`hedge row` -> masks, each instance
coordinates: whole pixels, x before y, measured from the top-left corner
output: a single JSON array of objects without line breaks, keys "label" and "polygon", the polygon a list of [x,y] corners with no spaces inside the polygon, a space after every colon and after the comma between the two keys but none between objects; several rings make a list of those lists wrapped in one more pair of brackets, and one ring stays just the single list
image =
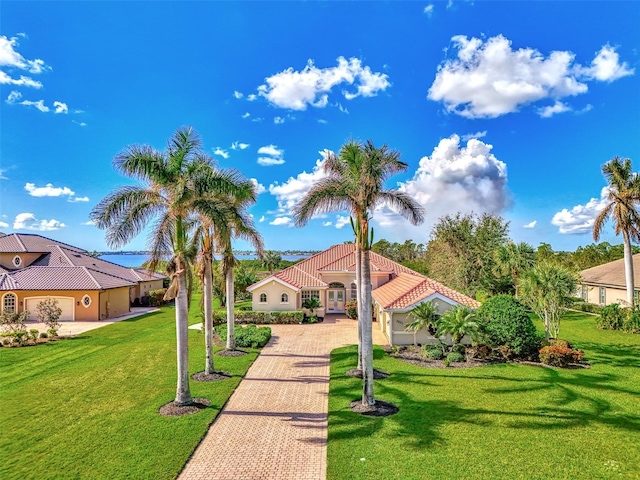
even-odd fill
[{"label": "hedge row", "polygon": [[[298,324],[304,320],[304,311],[271,311],[273,312],[261,311],[234,310],[235,324]],[[213,318],[214,324],[226,323],[226,310],[222,310],[213,311]]]}]

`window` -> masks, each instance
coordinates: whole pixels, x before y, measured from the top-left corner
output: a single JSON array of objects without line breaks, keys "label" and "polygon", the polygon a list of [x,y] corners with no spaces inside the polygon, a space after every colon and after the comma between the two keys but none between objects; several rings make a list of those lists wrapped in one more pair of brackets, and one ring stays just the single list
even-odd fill
[{"label": "window", "polygon": [[305,300],[312,298],[315,298],[320,299],[320,294],[319,290],[303,290],[301,293],[301,300],[303,304]]},{"label": "window", "polygon": [[20,267],[22,264],[22,260],[20,256],[16,255],[14,257],[12,261],[14,266],[16,267]]},{"label": "window", "polygon": [[357,298],[357,286],[355,282],[352,282],[351,284],[350,297],[351,300],[356,300]]},{"label": "window", "polygon": [[583,300],[588,301],[588,289],[587,285],[582,285],[582,296]]},{"label": "window", "polygon": [[329,288],[344,288],[344,284],[340,282],[333,282],[329,284]]},{"label": "window", "polygon": [[16,295],[12,293],[8,293],[3,297],[2,310],[5,313],[15,313],[16,311]]},{"label": "window", "polygon": [[267,294],[265,293],[261,293],[259,299],[259,303],[267,303]]},{"label": "window", "polygon": [[289,298],[287,293],[282,293],[281,296],[281,303],[289,303]]},{"label": "window", "polygon": [[86,308],[88,308],[91,304],[92,301],[90,296],[88,295],[84,295],[82,299],[82,305]]},{"label": "window", "polygon": [[599,303],[602,305],[604,305],[606,301],[606,288],[604,287],[599,287]]}]

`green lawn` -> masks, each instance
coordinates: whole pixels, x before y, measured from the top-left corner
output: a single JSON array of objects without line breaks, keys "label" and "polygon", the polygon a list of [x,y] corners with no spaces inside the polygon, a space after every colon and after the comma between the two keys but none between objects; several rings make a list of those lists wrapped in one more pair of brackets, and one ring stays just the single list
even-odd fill
[{"label": "green lawn", "polygon": [[[175,478],[257,355],[257,350],[243,357],[215,357],[215,368],[233,373],[233,378],[221,382],[203,383],[191,381],[192,396],[210,398],[211,406],[197,414],[176,418],[162,417],[157,410],[175,397],[176,373],[175,319],[173,307],[165,307],[159,312],[107,326],[70,339],[33,347],[0,349],[0,479],[82,478],[87,479],[168,479]],[[190,373],[204,370],[204,336],[197,331],[190,330]],[[197,308],[193,308],[191,324],[195,322]]]},{"label": "green lawn", "polygon": [[400,413],[386,418],[369,418],[350,412],[349,402],[361,396],[361,381],[345,376],[344,371],[354,367],[355,347],[339,348],[332,353],[329,410],[328,479],[532,479],[537,478],[576,479],[640,478],[640,336],[595,329],[593,316],[571,312],[561,322],[561,336],[585,351],[585,356],[593,364],[591,369],[563,370],[534,366],[506,364],[466,369],[427,369],[407,364],[387,356],[379,347],[375,352],[375,367],[392,373],[389,378],[375,381],[376,398],[394,403],[400,407]]}]

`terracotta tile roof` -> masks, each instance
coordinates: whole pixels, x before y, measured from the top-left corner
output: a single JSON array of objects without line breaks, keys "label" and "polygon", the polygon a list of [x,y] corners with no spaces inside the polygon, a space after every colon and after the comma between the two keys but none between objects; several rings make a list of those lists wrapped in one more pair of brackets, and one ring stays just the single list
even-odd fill
[{"label": "terracotta tile roof", "polygon": [[[624,265],[624,259],[620,259],[611,262],[584,270],[580,272],[583,282],[588,284],[618,287],[622,289],[626,289],[626,285]],[[640,254],[633,255],[634,277],[634,283],[636,286],[640,285]]]},{"label": "terracotta tile roof", "polygon": [[434,294],[439,294],[460,304],[475,308],[480,306],[479,302],[434,280],[416,273],[408,273],[402,272],[396,278],[374,290],[372,294],[375,300],[386,310],[391,310],[406,309],[425,299]]},{"label": "terracotta tile roof", "polygon": [[106,289],[127,286],[135,286],[137,283],[102,272],[84,267],[62,266],[53,266],[51,267],[29,267],[3,275],[3,277],[8,277],[6,284],[0,281],[0,290],[91,290]]}]

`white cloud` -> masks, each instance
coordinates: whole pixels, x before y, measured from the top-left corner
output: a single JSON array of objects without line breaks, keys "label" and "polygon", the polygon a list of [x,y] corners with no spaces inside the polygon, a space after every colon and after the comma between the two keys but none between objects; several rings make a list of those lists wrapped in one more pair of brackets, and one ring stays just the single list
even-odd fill
[{"label": "white cloud", "polygon": [[11,77],[3,71],[0,70],[0,84],[4,84],[20,86],[36,88],[37,89],[42,88],[43,84],[39,81],[34,80],[30,77],[28,77],[20,74],[19,78],[15,78]]},{"label": "white cloud", "polygon": [[257,195],[259,195],[265,192],[266,192],[266,187],[265,189],[264,185],[260,184],[256,178],[250,178],[250,181],[254,184],[255,190]]},{"label": "white cloud", "polygon": [[213,149],[213,154],[216,155],[223,157],[224,159],[228,159],[229,157],[229,153],[225,150],[219,147],[215,147],[215,149]]},{"label": "white cloud", "polygon": [[308,60],[306,67],[301,71],[295,71],[292,66],[281,72],[266,78],[266,83],[258,87],[258,94],[267,99],[271,104],[281,108],[296,110],[305,110],[310,105],[320,109],[328,105],[328,96],[335,87],[344,84],[356,87],[356,91],[342,90],[343,97],[351,99],[361,96],[368,97],[376,95],[379,91],[383,91],[391,85],[386,74],[371,71],[370,67],[362,66],[362,62],[358,59],[353,57],[348,60],[341,56],[337,60],[337,66],[322,69],[315,66],[312,60]]},{"label": "white cloud", "polygon": [[255,94],[250,94],[247,96],[247,100],[250,101],[255,101],[257,99],[257,95]]},{"label": "white cloud", "polygon": [[26,183],[24,188],[31,196],[38,197],[51,197],[68,196],[72,196],[76,193],[67,187],[55,187],[50,182],[43,187],[36,187],[34,183]]},{"label": "white cloud", "polygon": [[258,155],[264,155],[258,158],[257,163],[263,166],[268,166],[284,164],[286,162],[283,158],[284,150],[278,148],[276,145],[271,144],[269,145],[263,146],[258,149]]},{"label": "white cloud", "polygon": [[346,225],[350,224],[350,217],[348,216],[338,215],[335,224],[335,228],[340,229],[344,227]]},{"label": "white cloud", "polygon": [[83,222],[82,221],[81,225],[86,226],[95,226],[95,221],[91,220],[87,220],[89,221]]},{"label": "white cloud", "polygon": [[45,106],[43,100],[33,101],[25,100],[19,103],[22,105],[30,107],[31,106],[32,106],[42,112],[47,112],[50,110],[49,107]]},{"label": "white cloud", "polygon": [[286,120],[282,117],[277,116],[273,118],[274,124],[283,124],[285,121]]},{"label": "white cloud", "polygon": [[603,187],[601,191],[600,198],[592,198],[584,205],[576,205],[570,210],[565,208],[555,214],[551,221],[552,225],[559,227],[559,233],[566,234],[583,234],[592,232],[595,219],[609,202],[608,197],[609,191],[607,187]]},{"label": "white cloud", "polygon": [[233,95],[236,99],[240,99],[244,96],[243,95],[242,93],[238,91],[234,91],[233,94]]},{"label": "white cloud", "polygon": [[288,217],[284,216],[286,217],[279,217],[275,218],[272,222],[269,222],[270,225],[274,225],[278,226],[283,225],[292,226],[293,222],[292,218]]},{"label": "white cloud", "polygon": [[262,122],[264,119],[261,117],[256,117],[251,120],[253,122]]},{"label": "white cloud", "polygon": [[290,215],[291,210],[296,203],[302,198],[317,181],[327,176],[324,170],[324,159],[329,151],[326,150],[319,152],[323,159],[318,159],[314,167],[310,173],[304,171],[295,177],[291,177],[285,182],[281,184],[275,182],[269,186],[269,192],[276,197],[278,205],[278,215]]},{"label": "white cloud", "polygon": [[48,220],[38,220],[33,213],[24,212],[16,215],[12,229],[21,230],[53,231],[66,227],[65,224],[54,219]]},{"label": "white cloud", "polygon": [[86,127],[88,125],[84,122],[78,122],[74,120],[72,120],[72,123],[74,123],[82,127]]},{"label": "white cloud", "polygon": [[84,202],[88,202],[89,201],[89,197],[85,196],[83,197],[70,197],[68,201],[72,203]]},{"label": "white cloud", "polygon": [[13,104],[19,100],[22,96],[21,92],[15,91],[11,91],[8,96],[6,100],[6,103],[11,104]]},{"label": "white cloud", "polygon": [[[32,74],[39,74],[52,69],[40,59],[29,60],[24,58],[16,49],[19,45],[17,37],[9,38],[3,35],[0,38],[0,67],[12,69],[24,70]],[[31,80],[29,77],[20,77]],[[2,82],[1,83],[17,83],[11,82]],[[34,85],[26,85],[30,86]]]},{"label": "white cloud", "polygon": [[536,226],[537,222],[535,219],[534,221],[533,221],[529,223],[524,225],[523,228],[529,229],[533,229]]},{"label": "white cloud", "polygon": [[243,119],[245,119],[249,117],[250,115],[250,113],[249,112],[245,112],[242,116]]},{"label": "white cloud", "polygon": [[451,38],[455,57],[448,59],[441,64],[428,94],[429,99],[443,102],[447,111],[469,118],[492,118],[518,111],[520,107],[547,98],[555,100],[588,92],[587,80],[611,81],[634,72],[625,63],[620,66],[617,53],[611,46],[602,47],[589,69],[575,63],[575,55],[568,51],[553,51],[546,57],[537,50],[530,48],[512,49],[511,41],[501,35],[485,40],[458,35]]},{"label": "white cloud", "polygon": [[68,108],[67,104],[64,103],[59,101],[54,101],[53,104],[55,111],[56,114],[62,113],[67,114],[68,112]]},{"label": "white cloud", "polygon": [[0,228],[5,228],[9,227],[9,224],[5,222],[1,221],[0,222]]},{"label": "white cloud", "polygon": [[259,223],[263,223],[266,219],[264,215],[263,214],[259,220]]},{"label": "white cloud", "polygon": [[556,100],[554,104],[550,106],[546,106],[541,108],[536,109],[536,111],[540,117],[545,118],[549,118],[556,114],[571,111],[571,107],[564,103],[560,101]]},{"label": "white cloud", "polygon": [[583,70],[585,75],[596,80],[610,82],[629,75],[634,75],[635,68],[630,68],[627,62],[619,64],[619,56],[615,49],[609,45],[605,45],[600,50],[592,62],[591,67]]},{"label": "white cloud", "polygon": [[317,122],[323,124],[327,124],[328,122],[327,120],[323,119],[318,119]]},{"label": "white cloud", "polygon": [[333,225],[332,221],[325,221],[327,222],[323,222],[322,226],[326,227],[331,226]]},{"label": "white cloud", "polygon": [[424,8],[423,13],[424,13],[430,17],[431,17],[433,13],[435,8],[433,4],[429,4]]},{"label": "white cloud", "polygon": [[463,142],[467,142],[471,139],[474,138],[476,139],[485,137],[487,135],[487,131],[486,130],[484,131],[479,131],[475,133],[463,135],[460,137]]},{"label": "white cloud", "polygon": [[231,148],[233,150],[239,150],[237,149],[244,150],[246,149],[251,145],[247,143],[242,143],[238,141],[232,143]]},{"label": "white cloud", "polygon": [[392,227],[387,230],[391,236],[402,233],[415,237],[429,231],[438,218],[445,215],[454,215],[458,212],[480,214],[485,213],[500,214],[507,206],[510,200],[507,188],[507,165],[491,153],[493,146],[476,139],[470,139],[465,146],[461,146],[459,136],[454,134],[450,137],[442,139],[430,155],[422,158],[412,179],[399,183],[399,190],[409,195],[426,209],[426,223],[412,231],[409,223],[387,207],[381,207],[375,212],[374,219],[383,227]]}]

